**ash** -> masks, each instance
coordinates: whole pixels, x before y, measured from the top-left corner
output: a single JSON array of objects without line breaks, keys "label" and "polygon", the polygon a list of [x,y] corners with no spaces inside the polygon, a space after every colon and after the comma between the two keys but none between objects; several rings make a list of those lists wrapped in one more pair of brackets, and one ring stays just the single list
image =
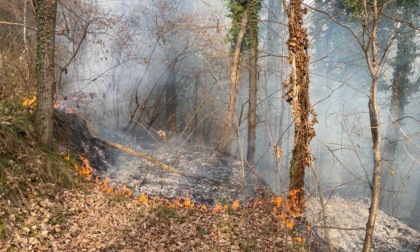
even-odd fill
[{"label": "ash", "polygon": [[201,145],[192,145],[179,139],[176,139],[169,142],[161,142],[143,141],[141,146],[130,147],[135,150],[145,152],[150,154],[160,161],[186,174],[191,174],[195,176],[185,176],[168,171],[152,163],[145,160],[117,150],[118,154],[112,165],[103,176],[107,177],[112,181],[118,184],[124,184],[131,188],[135,195],[146,193],[153,196],[162,196],[166,198],[185,197],[187,193],[192,201],[202,204],[213,206],[220,200],[233,200],[242,199],[246,200],[257,195],[260,190],[269,191],[268,187],[262,179],[254,173],[239,160],[232,156],[221,153],[210,147]]},{"label": "ash", "polygon": [[118,187],[124,185],[133,190],[134,197],[146,192],[149,196],[160,196],[165,198],[186,197],[187,192],[191,201],[212,206],[219,200],[247,200],[261,192],[270,190],[264,181],[237,158],[226,154],[222,154],[210,147],[199,145],[194,145],[184,140],[174,137],[168,142],[159,139],[157,135],[141,140],[141,144],[134,145],[125,135],[114,132],[108,132],[104,138],[134,150],[149,154],[159,161],[171,166],[182,173],[194,176],[185,176],[166,170],[155,164],[110,146],[104,141],[92,135],[88,128],[85,120],[75,114],[70,114],[60,110],[55,110],[54,116],[56,140],[61,143],[63,150],[67,149],[75,154],[84,153],[95,170],[93,174],[103,179],[108,177],[111,185]]},{"label": "ash", "polygon": [[[336,251],[361,251],[363,246],[366,225],[370,204],[370,199],[362,199],[352,198],[346,199],[336,196],[326,200],[326,215],[327,225],[332,227],[329,232]],[[395,218],[390,216],[379,210],[374,231],[373,247],[372,251],[391,252],[397,251],[416,252],[420,247],[420,233]],[[306,216],[312,227],[313,232],[318,236],[322,237],[324,233],[323,227],[324,223],[322,215],[321,206],[318,200],[312,197],[308,200]],[[344,230],[349,228],[358,230]]]}]

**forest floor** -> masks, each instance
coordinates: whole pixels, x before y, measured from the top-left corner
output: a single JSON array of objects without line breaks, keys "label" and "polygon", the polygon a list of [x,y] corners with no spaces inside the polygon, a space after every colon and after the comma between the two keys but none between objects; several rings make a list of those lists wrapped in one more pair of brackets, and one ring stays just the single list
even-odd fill
[{"label": "forest floor", "polygon": [[[185,201],[176,205],[161,204],[151,201],[135,200],[122,196],[105,192],[96,186],[83,189],[65,189],[52,186],[46,195],[41,195],[35,191],[30,192],[20,207],[11,205],[3,200],[0,206],[1,227],[3,236],[0,241],[0,251],[288,251],[285,246],[287,238],[278,217],[272,212],[273,202],[258,200],[248,207],[240,208],[233,206],[223,206],[217,211],[210,211],[192,207],[191,203]],[[299,251],[297,245],[289,244],[289,249],[296,249],[290,251]]]},{"label": "forest floor", "polygon": [[[226,199],[217,199],[215,207],[194,206],[188,198],[177,198],[167,201],[161,198],[150,199],[144,194],[133,197],[132,192],[125,187],[111,188],[104,181],[96,182],[91,179],[84,179],[81,175],[91,175],[75,156],[71,157],[66,153],[53,153],[37,146],[30,113],[18,105],[0,104],[0,251],[182,251],[326,251],[315,228],[320,220],[319,207],[309,201],[306,216],[312,218],[312,228],[303,219],[303,214],[297,214],[289,200],[290,194],[287,201],[265,194],[264,198],[253,197],[243,202]],[[352,251],[359,249],[352,244],[360,244],[368,205],[337,198],[329,201],[328,221],[339,227],[356,227],[360,232],[337,230],[332,231],[332,237],[338,251]],[[380,246],[377,251],[413,251],[420,237],[419,233],[406,227],[393,218],[380,214],[376,229],[378,233],[375,244]],[[200,160],[194,151],[192,160]],[[169,162],[172,156],[161,157]]]},{"label": "forest floor", "polygon": [[[213,207],[194,206],[188,198],[167,200],[163,199],[150,199],[144,194],[133,197],[132,192],[125,187],[110,188],[106,181],[95,181],[79,153],[70,153],[66,150],[53,150],[43,148],[37,144],[33,123],[33,105],[25,107],[18,102],[0,102],[0,251],[236,251],[307,251],[311,239],[300,235],[300,229],[306,230],[306,225],[296,218],[284,215],[280,219],[282,205],[279,199],[274,199],[268,196],[264,199],[252,198],[242,202],[218,198]],[[68,133],[68,129],[56,127],[64,135]],[[56,136],[56,142],[60,142],[60,136]]]}]

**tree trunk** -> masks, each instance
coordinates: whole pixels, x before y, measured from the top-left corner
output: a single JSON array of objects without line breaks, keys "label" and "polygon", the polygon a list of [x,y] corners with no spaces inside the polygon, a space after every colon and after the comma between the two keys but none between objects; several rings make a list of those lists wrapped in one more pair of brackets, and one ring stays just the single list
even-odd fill
[{"label": "tree trunk", "polygon": [[25,52],[26,54],[28,49],[27,36],[27,4],[27,0],[23,0],[23,40]]},{"label": "tree trunk", "polygon": [[[377,97],[379,73],[378,41],[378,26],[380,14],[379,12],[377,0],[373,0],[368,7],[366,0],[363,0],[363,9],[364,13],[363,17],[363,32],[368,38],[368,45],[363,46],[365,56],[372,81],[371,86],[368,107],[369,105],[369,113],[372,139],[374,163],[372,176],[371,193],[371,205],[369,209],[369,216],[366,225],[366,230],[363,248],[364,252],[371,251],[373,235],[378,211],[381,188],[381,162],[382,158],[381,143],[381,131],[380,126],[379,111],[377,103]],[[372,6],[371,14],[369,9]],[[372,25],[369,24],[371,20]],[[368,30],[370,26],[372,28]]]},{"label": "tree trunk", "polygon": [[35,117],[35,128],[41,143],[45,146],[51,146],[53,129],[53,125],[52,121],[53,113],[54,94],[56,82],[54,73],[55,67],[54,63],[55,41],[55,28],[56,22],[57,0],[38,0],[36,3],[37,29],[37,42],[36,65],[37,97],[37,103]]},{"label": "tree trunk", "polygon": [[177,106],[177,97],[176,82],[175,75],[171,69],[166,83],[166,122],[167,130],[170,132],[175,131],[177,128],[176,112]]},{"label": "tree trunk", "polygon": [[241,65],[241,60],[240,60],[243,41],[246,32],[246,28],[248,20],[248,7],[244,12],[240,26],[240,30],[237,36],[235,44],[234,51],[232,57],[232,61],[230,69],[229,101],[228,105],[227,114],[225,125],[222,138],[217,148],[219,151],[226,152],[230,152],[231,144],[235,137],[236,133],[237,126],[236,119],[236,114],[237,98],[239,90],[240,73]]},{"label": "tree trunk", "polygon": [[[290,38],[287,43],[289,48],[289,61],[292,66],[292,72],[288,84],[290,89],[287,94],[287,101],[291,104],[292,112],[292,117],[294,120],[294,145],[292,153],[291,167],[289,173],[290,180],[289,191],[297,195],[297,199],[300,204],[304,199],[304,182],[305,168],[311,164],[313,158],[310,149],[310,141],[316,135],[313,126],[316,122],[316,115],[311,106],[309,94],[309,57],[307,52],[308,46],[308,42],[306,29],[303,29],[303,15],[306,10],[302,8],[302,0],[291,0],[288,12],[288,26]],[[310,120],[311,114],[313,118]]]},{"label": "tree trunk", "polygon": [[412,223],[411,227],[418,229],[419,231],[420,227],[420,222],[417,220],[420,220],[420,186],[418,186],[416,201],[415,200],[414,206],[411,212],[409,221]]},{"label": "tree trunk", "polygon": [[257,115],[256,117],[257,101],[258,82],[257,78],[258,72],[257,66],[258,42],[258,14],[259,6],[258,4],[259,0],[255,0],[250,3],[250,16],[248,24],[249,30],[249,101],[248,106],[248,138],[247,161],[252,165],[254,165],[255,158],[256,144],[256,133]]},{"label": "tree trunk", "polygon": [[[382,191],[380,203],[381,209],[387,213],[394,216],[397,204],[397,193],[394,188],[395,180],[394,173],[398,167],[396,166],[394,161],[396,157],[398,142],[401,138],[401,134],[396,121],[404,115],[405,106],[408,102],[407,99],[411,92],[409,91],[418,89],[417,84],[410,80],[415,59],[417,54],[415,38],[415,30],[403,24],[398,31],[398,35],[397,52],[394,65],[394,70],[391,89],[390,121],[386,135],[386,142],[383,149],[384,153],[382,172]],[[405,9],[405,19],[411,21],[415,19],[412,11]]]}]

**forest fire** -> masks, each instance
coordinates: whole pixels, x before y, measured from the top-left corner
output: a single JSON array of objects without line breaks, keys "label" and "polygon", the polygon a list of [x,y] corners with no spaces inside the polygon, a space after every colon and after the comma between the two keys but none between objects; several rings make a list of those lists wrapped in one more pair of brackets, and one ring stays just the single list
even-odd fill
[{"label": "forest fire", "polygon": [[74,114],[77,112],[75,108],[67,104],[64,104],[64,103],[57,100],[55,104],[54,103],[54,108],[57,109],[64,111],[65,113]]},{"label": "forest fire", "polygon": [[[133,202],[150,206],[166,206],[170,208],[187,208],[199,210],[205,212],[219,213],[231,210],[238,211],[247,207],[255,208],[264,207],[264,203],[267,202],[271,203],[272,211],[280,220],[286,226],[289,231],[292,231],[297,222],[301,222],[304,218],[304,213],[297,199],[297,190],[291,191],[288,195],[287,201],[283,201],[281,196],[272,199],[258,198],[244,206],[241,205],[239,200],[235,200],[230,203],[225,202],[224,200],[218,203],[213,207],[209,209],[207,205],[203,204],[196,204],[192,202],[187,192],[185,198],[177,197],[171,200],[160,196],[151,197],[146,193],[141,193],[138,197],[134,197],[133,190],[125,185],[120,186],[110,183],[110,179],[106,178],[102,180],[98,177],[95,178],[95,183],[100,190],[109,193],[133,199]],[[79,154],[79,157],[82,163],[81,165],[74,163],[74,166],[77,172],[91,181],[93,170],[84,154]],[[297,236],[293,237],[294,241],[301,243],[306,242],[304,237]],[[67,154],[63,157],[68,161],[71,157]]]},{"label": "forest fire", "polygon": [[[271,203],[272,211],[284,225],[290,233],[294,242],[302,244],[306,242],[306,238],[294,231],[296,224],[303,224],[308,231],[310,228],[308,224],[304,222],[304,213],[300,203],[297,200],[298,191],[296,190],[289,192],[287,200],[283,201],[281,196],[270,199],[263,198],[255,199],[252,203],[250,202],[245,206],[242,207],[239,200],[235,200],[229,204],[223,201],[210,208],[204,204],[196,204],[192,202],[187,192],[185,198],[177,197],[171,200],[159,196],[151,197],[146,193],[141,193],[138,197],[134,197],[132,190],[125,185],[119,186],[115,185],[111,185],[108,178],[106,178],[102,181],[97,177],[95,178],[96,184],[102,191],[133,199],[133,202],[144,205],[156,207],[160,206],[164,206],[175,209],[176,208],[187,208],[209,213],[221,213],[231,211],[240,211],[248,207],[255,209],[266,206],[263,204],[267,202]],[[82,167],[85,167],[78,170],[81,175],[90,178],[92,173],[86,171],[92,171],[87,159],[82,159],[84,157],[80,156],[83,162]]]}]

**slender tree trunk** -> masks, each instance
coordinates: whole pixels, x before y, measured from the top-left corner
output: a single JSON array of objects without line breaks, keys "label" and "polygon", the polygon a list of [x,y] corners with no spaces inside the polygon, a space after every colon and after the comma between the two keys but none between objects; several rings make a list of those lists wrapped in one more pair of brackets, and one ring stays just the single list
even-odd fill
[{"label": "slender tree trunk", "polygon": [[[410,217],[411,223],[414,224],[414,228],[419,229],[420,229],[420,222],[417,220],[420,220],[420,188],[418,185],[417,195],[412,212],[411,211]],[[419,245],[420,247],[420,244]]]},{"label": "slender tree trunk", "polygon": [[381,163],[382,159],[381,142],[381,131],[380,126],[379,111],[377,103],[377,97],[379,73],[378,41],[377,39],[378,34],[379,12],[377,0],[373,0],[369,6],[372,6],[371,15],[367,4],[367,0],[363,0],[364,21],[363,30],[366,37],[368,37],[368,45],[363,47],[367,63],[372,80],[368,105],[369,107],[369,113],[372,139],[374,164],[373,168],[371,190],[371,205],[369,209],[369,216],[366,225],[366,230],[363,251],[366,252],[371,251],[373,235],[378,211],[381,188]]},{"label": "slender tree trunk", "polygon": [[53,112],[54,94],[56,82],[54,73],[55,67],[54,63],[55,41],[55,28],[56,22],[57,0],[37,0],[36,4],[37,34],[36,72],[37,90],[37,103],[35,117],[35,126],[40,142],[45,146],[51,146],[53,129],[53,125],[52,120]]},{"label": "slender tree trunk", "polygon": [[172,131],[176,130],[177,126],[176,114],[177,104],[177,95],[175,75],[171,69],[170,71],[167,82],[166,83],[166,114],[166,122],[167,130],[171,132]]},{"label": "slender tree trunk", "polygon": [[240,26],[240,30],[237,36],[234,49],[230,70],[229,100],[226,119],[222,138],[217,148],[220,151],[225,152],[229,152],[233,141],[236,135],[235,130],[236,132],[237,127],[236,118],[236,114],[237,98],[239,90],[239,86],[241,65],[241,53],[243,41],[246,32],[246,28],[248,20],[248,7],[244,13]]},{"label": "slender tree trunk", "polygon": [[23,39],[25,52],[27,52],[28,43],[27,42],[27,10],[27,0],[23,0],[23,32]]},{"label": "slender tree trunk", "polygon": [[[305,168],[309,166],[313,159],[310,149],[310,141],[316,135],[313,126],[316,122],[316,116],[311,106],[309,94],[309,57],[307,51],[308,47],[307,30],[302,28],[303,22],[303,15],[306,10],[302,8],[302,0],[291,0],[288,12],[288,26],[290,38],[287,43],[289,48],[289,61],[292,66],[292,73],[289,80],[289,90],[287,94],[287,101],[291,104],[292,112],[292,117],[294,120],[294,148],[293,146],[291,165],[289,173],[290,181],[289,191],[293,191],[297,196],[297,200],[301,203],[304,198],[304,182]],[[310,118],[312,114],[312,121]]]},{"label": "slender tree trunk", "polygon": [[250,3],[250,16],[248,24],[249,30],[249,87],[248,128],[248,138],[247,161],[252,165],[254,165],[255,158],[256,144],[256,130],[257,118],[256,114],[257,106],[257,100],[258,82],[257,78],[258,74],[257,64],[258,44],[258,11],[259,7],[258,4],[259,0],[255,0]]}]

